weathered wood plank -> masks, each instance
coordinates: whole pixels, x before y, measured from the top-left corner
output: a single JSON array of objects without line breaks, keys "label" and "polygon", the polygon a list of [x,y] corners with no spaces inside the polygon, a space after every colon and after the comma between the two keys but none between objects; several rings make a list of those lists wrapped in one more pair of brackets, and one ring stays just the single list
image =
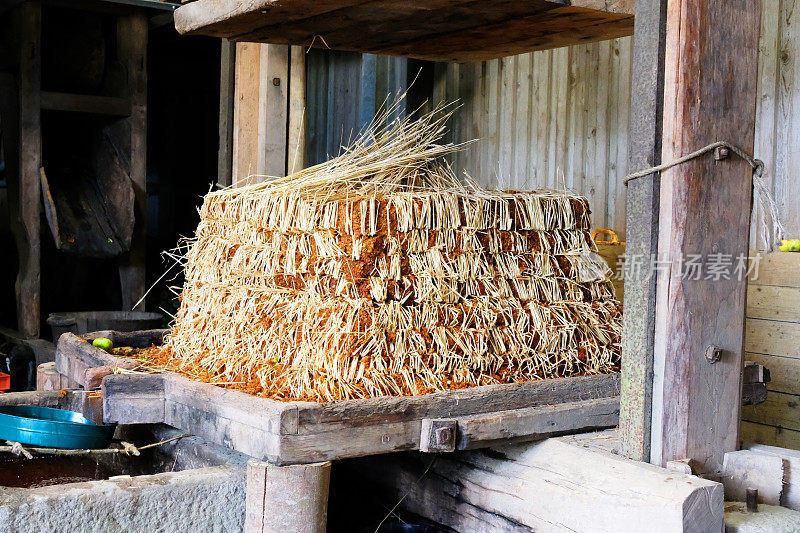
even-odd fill
[{"label": "weathered wood plank", "polygon": [[115,374],[104,377],[102,384],[102,403],[104,422],[109,423],[132,424],[151,423],[165,423],[165,404],[164,383],[161,375],[133,375]]},{"label": "weathered wood plank", "polygon": [[294,46],[290,48],[289,54],[290,60],[288,81],[289,85],[288,94],[288,124],[287,163],[287,176],[306,167],[305,159],[306,119],[306,70],[305,51],[303,47]]},{"label": "weathered wood plank", "polygon": [[119,58],[124,66],[127,77],[124,96],[129,99],[131,106],[130,116],[121,120],[120,129],[126,135],[122,145],[127,149],[129,165],[129,174],[134,193],[134,228],[129,252],[120,257],[118,264],[122,296],[122,309],[145,311],[145,303],[142,299],[146,289],[146,268],[145,259],[146,247],[147,195],[146,191],[147,113],[147,57],[148,19],[143,11],[138,11],[128,16],[120,17],[117,22],[117,49]]},{"label": "weathered wood plank", "polygon": [[298,402],[280,402],[246,394],[240,391],[218,387],[208,384],[191,380],[174,374],[163,374],[165,394],[169,402],[183,405],[206,413],[212,418],[223,418],[239,422],[273,434],[294,433],[296,426],[296,414]]},{"label": "weathered wood plank", "polygon": [[237,43],[233,137],[233,162],[232,177],[234,185],[243,185],[260,182],[270,176],[285,176],[287,168],[287,145],[289,78],[289,48],[285,46]]},{"label": "weathered wood plank", "polygon": [[558,434],[588,431],[616,426],[619,419],[619,398],[601,398],[571,402],[554,405],[549,405],[463,417],[458,419],[457,449],[464,450],[480,448],[500,442],[506,443],[539,440]]},{"label": "weathered wood plank", "polygon": [[[650,460],[651,411],[653,394],[653,354],[656,302],[655,291],[656,275],[628,276],[625,282],[621,372],[623,376],[620,421],[622,452],[628,457],[640,460]],[[635,31],[633,39],[633,66],[631,92],[630,121],[627,168],[631,172],[661,164],[661,141],[663,133],[663,97],[666,12],[666,0],[640,1],[636,3]],[[660,174],[630,182],[626,198],[626,251],[633,257],[649,258],[658,252],[658,235],[660,192]]]},{"label": "weathered wood plank", "polygon": [[192,433],[208,441],[220,444],[250,456],[277,464],[281,461],[281,437],[275,434],[249,424],[236,420],[215,415],[204,409],[167,399],[164,403],[164,423]]},{"label": "weathered wood plank", "polygon": [[772,285],[788,287],[800,287],[800,276],[797,275],[800,270],[800,253],[782,252],[777,252],[764,255],[758,263],[758,269],[751,272],[749,282],[754,285]]},{"label": "weathered wood plank", "polygon": [[516,384],[492,385],[411,397],[386,397],[361,400],[352,400],[322,404],[305,403],[298,406],[298,434],[316,433],[361,425],[392,423],[410,419],[435,418],[464,416],[502,410],[508,410],[617,396],[619,389],[619,375],[590,376],[533,381]]},{"label": "weathered wood plank", "polygon": [[[135,360],[113,356],[87,342],[87,338],[97,338],[91,335],[78,336],[71,333],[65,333],[59,338],[55,358],[56,370],[80,386],[86,386],[87,372],[91,368],[106,367],[108,373],[113,372],[113,368],[117,367],[131,370],[141,365]],[[121,332],[100,332],[98,336],[106,336],[118,345],[130,345],[136,343],[134,341],[129,344],[121,341],[122,337],[132,339],[139,333],[138,341],[154,340],[162,336],[165,330],[151,330],[143,332],[134,332],[125,334]],[[155,342],[150,342],[138,347],[149,346]]]},{"label": "weathered wood plank", "polygon": [[259,173],[257,152],[258,142],[259,118],[260,73],[261,61],[261,45],[253,43],[236,43],[235,62],[235,82],[232,167],[232,185],[245,185],[249,183],[248,177]]},{"label": "weathered wood plank", "polygon": [[11,214],[12,228],[18,249],[18,272],[15,285],[18,329],[26,339],[39,337],[40,327],[41,274],[40,225],[40,169],[42,165],[42,150],[40,108],[41,55],[41,1],[32,1],[21,4],[18,9],[20,29],[20,58],[18,78],[19,115],[19,172],[18,176],[9,176],[9,200],[14,209]]},{"label": "weathered wood plank", "polygon": [[433,0],[421,5],[393,0],[349,1],[294,1],[290,3],[260,0],[243,3],[230,0],[201,0],[178,9],[174,15],[178,32],[209,35],[237,40],[309,46],[321,37],[332,49],[382,53],[442,61],[476,61],[517,54],[529,51],[631,34],[633,23],[633,1],[605,2],[594,0],[538,0],[534,2],[512,3],[495,0],[484,2],[457,0]]},{"label": "weathered wood plank", "polygon": [[70,112],[77,112],[113,116],[130,116],[131,112],[131,101],[126,98],[107,96],[89,95],[42,91],[41,94],[41,109]]},{"label": "weathered wood plank", "polygon": [[[754,146],[754,154],[764,162],[764,172],[762,178],[769,190],[773,190],[776,173],[776,109],[778,89],[778,58],[780,46],[780,14],[782,2],[767,2],[762,2],[762,10],[759,53],[758,92],[758,103],[756,111],[756,126]],[[771,247],[771,243],[763,242],[759,230],[765,222],[765,216],[759,204],[755,203],[751,231],[751,248],[759,250]]]},{"label": "weathered wood plank", "polygon": [[745,442],[751,442],[766,443],[777,446],[796,449],[800,449],[800,431],[793,430],[754,422],[742,421],[740,425],[741,436],[741,440]]},{"label": "weathered wood plank", "polygon": [[755,422],[793,430],[800,431],[800,395],[772,391],[768,393],[766,401],[757,405],[744,406],[742,409],[742,421]]},{"label": "weathered wood plank", "polygon": [[[684,531],[721,531],[723,521],[723,492],[721,484],[666,470],[594,448],[589,448],[555,439],[549,439],[538,443],[505,446],[438,456],[433,461],[429,456],[413,454],[362,459],[349,464],[371,483],[371,491],[379,490],[391,505],[402,498],[401,507],[458,531],[591,531],[595,532]],[[592,438],[608,438],[603,433]]]},{"label": "weathered wood plank", "polygon": [[792,322],[800,322],[800,287],[784,287],[752,284],[748,287],[747,306],[747,317]]},{"label": "weathered wood plank", "polygon": [[[658,252],[674,266],[666,274],[658,276],[654,364],[653,428],[651,442],[651,460],[658,465],[672,459],[693,458],[701,473],[719,469],[724,452],[737,450],[742,370],[746,282],[738,279],[693,281],[682,279],[680,258],[721,253],[734,257],[747,256],[752,198],[752,170],[746,162],[735,157],[716,164],[713,157],[702,157],[662,172]],[[694,0],[674,0],[667,5],[662,160],[670,161],[720,139],[726,139],[747,151],[752,151],[754,135],[760,4],[744,0],[710,3]],[[725,352],[721,360],[712,365],[705,360],[704,353],[713,344]],[[727,44],[737,42],[735,49]]]},{"label": "weathered wood plank", "polygon": [[746,351],[794,358],[800,357],[800,323],[758,319],[746,319],[745,346]]},{"label": "weathered wood plank", "polygon": [[232,185],[233,153],[233,133],[235,90],[236,44],[226,39],[221,39],[220,84],[219,134],[217,183],[224,188]]}]

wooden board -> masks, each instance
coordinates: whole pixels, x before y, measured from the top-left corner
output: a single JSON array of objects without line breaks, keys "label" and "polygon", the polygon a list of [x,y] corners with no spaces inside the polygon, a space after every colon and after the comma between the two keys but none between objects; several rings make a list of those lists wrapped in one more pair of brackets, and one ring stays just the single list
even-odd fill
[{"label": "wooden board", "polygon": [[630,35],[633,31],[633,0],[531,0],[527,2],[443,0],[423,2],[401,2],[397,0],[259,0],[244,2],[233,0],[199,0],[179,8],[175,13],[175,23],[179,33],[208,35],[242,41],[324,47],[333,49],[396,55],[436,61],[479,61],[534,51]]},{"label": "wooden board", "polygon": [[[653,392],[653,365],[654,329],[656,309],[656,276],[629,276],[625,283],[621,370],[623,377],[620,428],[622,451],[629,458],[647,462],[650,458],[651,416]],[[666,42],[667,0],[641,2],[636,3],[635,31],[630,90],[630,131],[627,140],[627,167],[632,171],[661,164],[661,140],[663,133],[663,64]],[[626,217],[626,253],[632,257],[649,258],[658,253],[660,178],[659,174],[630,182],[625,195],[616,198]],[[623,169],[627,168],[624,163],[619,165]]]},{"label": "wooden board", "polygon": [[760,443],[800,449],[800,412],[797,408],[800,402],[800,253],[779,253],[766,254],[758,265],[758,272],[754,271],[749,280],[745,337],[746,359],[763,365],[770,370],[771,380],[767,385],[767,401],[762,404],[744,408],[742,414],[742,439]]},{"label": "wooden board", "polygon": [[[110,374],[102,382],[105,421],[127,424],[163,422],[259,459],[278,464],[296,464],[420,449],[422,419],[439,418],[454,419],[458,425],[456,449],[476,448],[500,441],[520,441],[613,426],[618,422],[619,375],[601,375],[478,387],[414,397],[388,397],[327,403],[297,402],[279,402],[195,381],[170,373],[157,374]],[[109,355],[85,341],[94,336],[108,337],[123,346],[118,332],[98,332],[80,337],[69,333],[61,335],[56,356],[56,369],[76,381],[84,382],[89,369],[104,367],[111,373],[114,364],[131,369],[137,362]],[[141,345],[156,339],[162,330],[127,335],[132,342]]]}]

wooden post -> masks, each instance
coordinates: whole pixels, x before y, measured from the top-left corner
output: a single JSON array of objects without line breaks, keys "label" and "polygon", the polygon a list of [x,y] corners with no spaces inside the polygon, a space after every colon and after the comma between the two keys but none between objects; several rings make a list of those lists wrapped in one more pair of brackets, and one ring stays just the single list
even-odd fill
[{"label": "wooden post", "polygon": [[[725,452],[737,450],[742,372],[746,277],[735,275],[731,266],[730,279],[703,279],[696,281],[681,279],[681,260],[699,253],[705,262],[713,261],[712,253],[735,259],[748,254],[752,186],[751,169],[745,161],[733,156],[718,162],[706,155],[662,173],[658,246],[660,259],[668,261],[669,269],[658,275],[657,290],[651,447],[651,462],[663,465],[669,460],[690,458],[701,473],[720,470]],[[757,66],[761,6],[759,1],[739,0],[712,3],[702,0],[667,0],[662,161],[670,161],[719,140],[726,140],[751,153],[754,141]],[[721,361],[711,364],[704,354],[712,344],[722,349]]]},{"label": "wooden post", "polygon": [[[648,271],[649,257],[657,252],[660,178],[657,174],[629,182],[626,197],[626,254],[628,265],[625,281],[621,403],[620,408],[620,432],[622,452],[629,458],[644,461],[649,460],[650,450],[651,412],[653,365],[653,347],[656,303],[655,298],[656,276]],[[661,162],[662,115],[666,8],[667,0],[637,0],[636,5],[632,79],[638,81],[632,85],[630,122],[628,171],[632,172],[657,165]]]},{"label": "wooden post", "polygon": [[22,3],[19,8],[20,43],[19,82],[19,142],[18,177],[10,180],[10,206],[14,206],[12,213],[12,223],[19,256],[19,268],[15,286],[17,309],[18,328],[23,337],[34,338],[39,337],[40,329],[41,267],[40,262],[40,169],[42,165],[42,151],[40,109],[41,47],[41,3],[36,1]]},{"label": "wooden post", "polygon": [[[129,148],[130,174],[135,196],[135,222],[130,251],[122,256],[118,261],[122,293],[123,310],[131,310],[144,294],[146,289],[145,268],[147,200],[146,195],[146,128],[147,106],[147,68],[146,64],[148,31],[148,21],[143,12],[139,11],[131,15],[119,18],[117,25],[117,43],[118,55],[126,69],[127,79],[124,88],[131,102],[131,116],[122,120],[121,129],[124,133],[123,146]],[[143,300],[136,310],[144,310]]]},{"label": "wooden post", "polygon": [[246,497],[246,533],[324,533],[326,529],[328,496],[331,462],[282,466],[278,466],[250,459],[247,466]]},{"label": "wooden post", "polygon": [[287,143],[289,68],[289,46],[251,43],[237,43],[236,55],[232,177],[233,184],[243,185],[260,181],[266,176],[285,176],[287,169]]},{"label": "wooden post", "polygon": [[217,183],[221,186],[226,187],[232,184],[231,174],[232,170],[233,140],[233,131],[235,88],[236,43],[230,41],[226,39],[221,39],[220,84],[219,146],[218,151],[218,170]]},{"label": "wooden post", "polygon": [[291,174],[305,168],[305,133],[307,121],[306,110],[306,68],[305,59],[306,55],[305,48],[301,46],[291,46],[290,51],[288,101],[288,134],[287,157],[287,174]]}]

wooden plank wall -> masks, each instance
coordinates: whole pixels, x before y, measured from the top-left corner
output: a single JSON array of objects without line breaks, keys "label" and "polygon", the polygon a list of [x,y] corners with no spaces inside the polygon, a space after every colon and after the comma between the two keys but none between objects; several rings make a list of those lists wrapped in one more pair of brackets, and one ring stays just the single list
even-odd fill
[{"label": "wooden plank wall", "polygon": [[742,411],[741,438],[747,441],[800,449],[800,253],[779,253],[767,255],[760,263],[758,275],[751,278],[748,289],[745,343],[746,359],[763,365],[771,371],[771,381],[768,385],[767,401],[761,405],[744,407]]}]

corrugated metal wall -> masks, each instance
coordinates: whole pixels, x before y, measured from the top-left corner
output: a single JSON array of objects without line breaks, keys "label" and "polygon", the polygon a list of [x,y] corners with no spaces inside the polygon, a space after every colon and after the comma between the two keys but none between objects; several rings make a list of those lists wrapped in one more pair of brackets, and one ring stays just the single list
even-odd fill
[{"label": "corrugated metal wall", "polygon": [[[455,168],[464,170],[482,184],[493,187],[527,189],[542,187],[570,189],[589,197],[595,227],[611,227],[624,236],[625,188],[622,182],[626,170],[632,51],[631,37],[534,53],[481,63],[432,65],[432,93],[433,100],[460,100],[462,105],[452,124],[452,141],[480,140],[454,157]],[[795,199],[800,177],[800,26],[794,16],[800,0],[764,0],[763,7],[755,156],[766,162],[765,178],[774,192],[789,236],[800,237],[800,203]],[[388,92],[405,89],[411,68],[403,59],[314,51],[309,56],[308,108],[316,114],[309,113],[308,146],[309,164],[337,151],[339,141],[358,125],[363,124]],[[356,99],[345,96],[356,83],[367,87],[367,94]],[[361,79],[353,77],[360,64]]]},{"label": "corrugated metal wall", "polygon": [[391,101],[395,95],[404,93],[408,87],[407,60],[403,58],[313,49],[307,54],[306,101],[307,126],[306,131],[306,161],[308,165],[317,164],[337,154],[340,147],[344,145],[366,125],[370,123],[381,104],[387,99]]},{"label": "corrugated metal wall", "polygon": [[480,183],[494,187],[515,189],[568,188],[588,197],[592,206],[594,227],[624,228],[624,203],[617,200],[625,194],[621,181],[625,173],[630,86],[632,39],[624,38],[614,40],[515,56],[478,64],[447,64],[437,69],[434,84],[434,100],[461,100],[463,106],[455,118],[453,128],[455,140],[479,139],[477,143],[455,157],[456,168],[462,168]]}]

